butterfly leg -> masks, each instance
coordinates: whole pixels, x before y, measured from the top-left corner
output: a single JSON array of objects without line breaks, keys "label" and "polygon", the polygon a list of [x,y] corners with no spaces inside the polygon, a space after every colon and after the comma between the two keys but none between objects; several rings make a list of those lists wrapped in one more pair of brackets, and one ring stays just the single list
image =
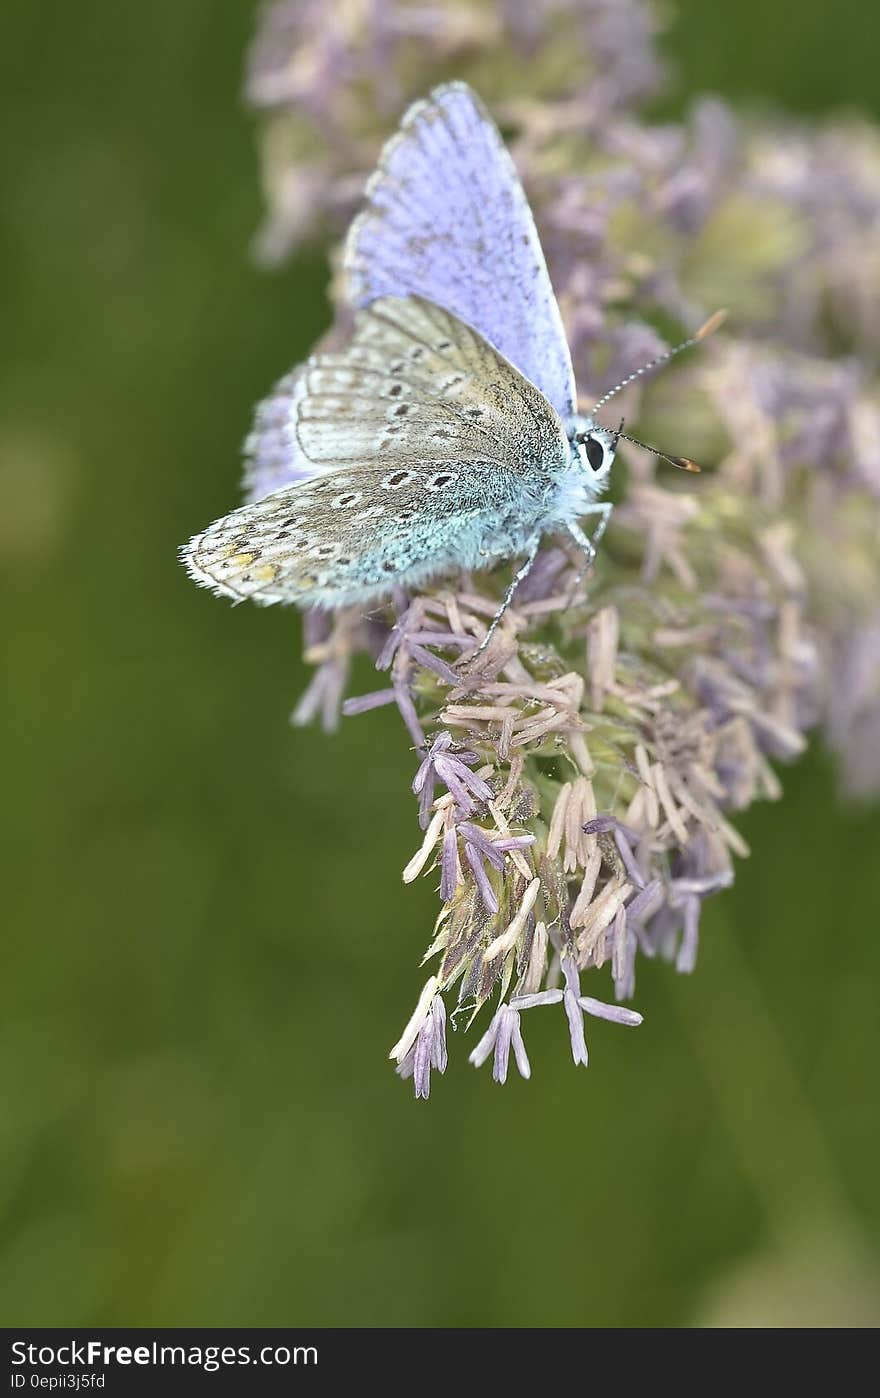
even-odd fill
[{"label": "butterfly leg", "polygon": [[518,585],[525,579],[532,567],[540,545],[540,538],[536,537],[529,546],[529,551],[525,560],[515,573],[498,610],[492,620],[485,636],[476,650],[469,658],[469,663],[479,657],[485,650],[489,644],[493,635],[512,600]]},{"label": "butterfly leg", "polygon": [[572,588],[572,597],[586,571],[592,564],[596,556],[597,548],[603,536],[614,507],[610,502],[600,502],[587,507],[583,514],[598,515],[599,521],[592,537],[588,537],[574,521],[566,526],[568,534],[583,555],[584,561],[575,578]]},{"label": "butterfly leg", "polygon": [[584,511],[584,515],[599,515],[599,521],[589,541],[594,555],[604,534],[614,508],[612,502],[598,502],[588,506]]}]

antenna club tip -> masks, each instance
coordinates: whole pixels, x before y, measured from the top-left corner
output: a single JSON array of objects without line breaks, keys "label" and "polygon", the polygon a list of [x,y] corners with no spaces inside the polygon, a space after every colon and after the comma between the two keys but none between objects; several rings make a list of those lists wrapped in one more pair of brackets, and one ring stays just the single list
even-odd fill
[{"label": "antenna club tip", "polygon": [[693,337],[694,341],[701,341],[709,336],[719,329],[727,319],[728,313],[726,309],[719,309],[711,315],[695,333]]},{"label": "antenna club tip", "polygon": [[668,458],[675,466],[684,471],[691,473],[701,473],[701,467],[692,459],[677,456]]}]

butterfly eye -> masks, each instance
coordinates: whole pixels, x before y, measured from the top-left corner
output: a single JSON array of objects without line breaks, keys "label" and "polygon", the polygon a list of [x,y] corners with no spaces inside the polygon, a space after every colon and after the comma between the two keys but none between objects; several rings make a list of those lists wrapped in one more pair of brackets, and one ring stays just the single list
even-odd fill
[{"label": "butterfly eye", "polygon": [[594,471],[598,471],[602,468],[605,458],[605,451],[602,443],[595,438],[588,436],[584,443],[587,459],[590,466]]}]

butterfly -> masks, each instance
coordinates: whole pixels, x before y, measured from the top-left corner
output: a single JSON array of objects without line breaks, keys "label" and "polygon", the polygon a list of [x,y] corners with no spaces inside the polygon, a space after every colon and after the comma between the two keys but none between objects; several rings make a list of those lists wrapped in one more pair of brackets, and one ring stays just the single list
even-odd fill
[{"label": "butterfly", "polygon": [[[565,533],[590,565],[613,508],[602,498],[620,438],[636,440],[579,413],[570,351],[533,217],[511,157],[484,106],[467,85],[454,81],[411,107],[383,151],[347,240],[343,264],[347,298],[354,311],[353,331],[344,349],[315,355],[285,379],[260,407],[246,449],[253,499],[198,533],[182,551],[183,563],[196,582],[234,600],[328,608],[377,602],[456,570],[482,568],[510,559],[521,560],[481,647],[485,646],[548,533]],[[716,316],[693,337],[633,373],[601,400],[703,336],[719,322]],[[684,470],[699,470],[688,458],[666,457]],[[585,517],[596,521],[590,537],[580,527]]]}]

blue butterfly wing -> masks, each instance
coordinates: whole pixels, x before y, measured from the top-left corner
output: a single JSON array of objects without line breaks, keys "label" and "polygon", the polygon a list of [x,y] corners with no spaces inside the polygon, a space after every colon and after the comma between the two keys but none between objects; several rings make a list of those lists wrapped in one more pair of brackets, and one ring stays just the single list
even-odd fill
[{"label": "blue butterfly wing", "polygon": [[564,328],[529,205],[513,163],[492,120],[475,94],[462,82],[444,85],[407,111],[398,133],[386,144],[366,191],[366,204],[349,231],[344,260],[347,296],[354,306],[364,306],[379,297],[417,294],[447,309],[473,327],[540,389],[564,421],[575,411],[576,395],[572,365]]}]

